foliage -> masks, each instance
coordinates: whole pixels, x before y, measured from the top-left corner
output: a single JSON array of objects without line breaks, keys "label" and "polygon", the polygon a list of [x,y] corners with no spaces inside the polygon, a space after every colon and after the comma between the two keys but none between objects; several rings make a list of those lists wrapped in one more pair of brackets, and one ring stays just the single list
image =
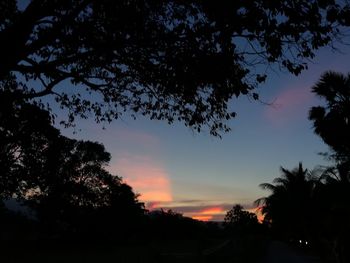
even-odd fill
[{"label": "foliage", "polygon": [[[71,235],[75,233],[80,239],[84,234],[88,237],[110,238],[117,232],[120,239],[124,233],[136,227],[144,214],[143,204],[137,201],[137,196],[128,185],[123,182],[120,177],[111,175],[105,168],[110,159],[110,155],[101,144],[95,142],[74,140],[60,135],[59,131],[51,125],[51,120],[48,112],[40,109],[36,106],[24,103],[20,105],[11,102],[1,104],[0,127],[1,150],[0,167],[1,171],[0,194],[2,199],[15,198],[33,209],[41,225],[46,228],[45,233],[56,234],[60,235],[64,233]],[[123,229],[119,229],[119,224],[123,225]]]},{"label": "foliage", "polygon": [[[290,239],[305,239],[324,256],[330,258],[336,262],[348,262],[350,255],[346,250],[349,244],[348,239],[350,232],[350,212],[349,201],[350,181],[348,176],[349,170],[344,170],[344,166],[338,166],[338,169],[333,167],[327,167],[323,169],[316,169],[309,173],[300,163],[298,168],[291,171],[281,168],[282,172],[282,176],[273,180],[274,184],[265,183],[261,184],[261,188],[270,190],[271,194],[267,197],[256,200],[256,205],[263,204],[262,212],[265,216],[265,220],[279,237]],[[347,175],[340,175],[345,172]]]},{"label": "foliage", "polygon": [[[15,1],[5,0],[0,3],[0,80],[10,80],[16,83],[16,98],[24,100],[38,99],[51,94],[60,106],[69,110],[68,124],[72,123],[75,116],[87,117],[92,113],[98,121],[111,120],[120,117],[124,111],[129,111],[134,116],[140,114],[171,123],[178,120],[198,131],[207,125],[212,135],[229,129],[224,122],[236,116],[228,106],[229,99],[245,95],[258,100],[258,94],[254,91],[258,84],[265,81],[267,68],[275,65],[296,75],[307,68],[306,60],[314,56],[314,51],[342,37],[342,27],[349,26],[350,8],[346,1],[323,0],[301,1],[296,0],[286,1],[223,1],[219,3],[197,0],[187,1],[115,0],[32,0],[23,11],[18,8]],[[1,95],[9,90],[0,86]]]},{"label": "foliage", "polygon": [[291,237],[291,236],[308,237],[310,228],[310,223],[313,222],[313,218],[318,215],[314,214],[312,209],[313,205],[312,198],[312,193],[314,186],[314,181],[308,170],[303,168],[302,163],[299,163],[298,167],[290,171],[282,167],[281,168],[281,176],[273,180],[273,184],[268,183],[264,183],[259,186],[264,189],[270,190],[271,194],[267,197],[262,198],[255,201],[257,205],[263,205],[261,211],[264,216],[264,220],[270,224],[279,233]]},{"label": "foliage", "polygon": [[48,145],[52,144],[59,136],[59,132],[51,126],[49,114],[32,105],[24,103],[18,103],[14,102],[6,96],[2,96],[0,99],[0,170],[1,177],[0,184],[0,194],[1,198],[11,198],[15,196],[20,197],[25,195],[27,191],[37,185],[41,175],[42,176],[49,171],[45,166],[53,164],[44,161],[45,157],[49,152]]},{"label": "foliage", "polygon": [[314,85],[312,89],[314,93],[323,99],[324,103],[320,106],[312,107],[309,113],[309,118],[313,123],[314,131],[330,148],[331,152],[325,154],[333,162],[331,166],[321,169],[320,179],[314,192],[314,197],[318,203],[319,209],[324,215],[318,226],[321,237],[327,245],[326,251],[331,251],[333,259],[337,262],[348,262],[350,259],[350,255],[347,251],[349,246],[348,236],[350,235],[350,198],[349,194],[350,190],[350,125],[349,121],[350,117],[350,74],[345,75],[340,73],[330,71],[323,74],[318,82]]},{"label": "foliage", "polygon": [[206,232],[210,233],[203,223],[188,217],[183,216],[183,215],[172,210],[164,210],[162,209],[149,212],[149,226],[150,234],[155,238],[175,240],[178,239],[189,239],[201,237]]},{"label": "foliage", "polygon": [[349,167],[346,165],[337,163],[335,166],[327,167],[320,169],[320,179],[314,191],[314,198],[319,211],[321,211],[323,216],[316,223],[318,236],[325,244],[325,251],[327,251],[336,262],[349,262],[350,258],[350,253],[347,251],[350,244],[348,238],[350,234],[350,194],[350,184]]},{"label": "foliage", "polygon": [[350,130],[350,75],[345,75],[334,72],[327,72],[322,75],[320,79],[312,89],[315,94],[325,100],[325,105],[322,106],[312,107],[309,114],[309,118],[313,123],[315,133],[320,136],[327,145],[329,145],[334,154],[335,159],[342,163],[343,162],[348,162],[350,166],[350,136],[349,138]]},{"label": "foliage", "polygon": [[248,211],[244,211],[242,206],[238,204],[234,206],[233,207],[233,208],[227,212],[224,219],[224,223],[227,229],[228,228],[232,228],[238,232],[241,231],[246,231],[250,229],[251,230],[257,226],[258,224],[258,220],[256,214],[252,213]]}]

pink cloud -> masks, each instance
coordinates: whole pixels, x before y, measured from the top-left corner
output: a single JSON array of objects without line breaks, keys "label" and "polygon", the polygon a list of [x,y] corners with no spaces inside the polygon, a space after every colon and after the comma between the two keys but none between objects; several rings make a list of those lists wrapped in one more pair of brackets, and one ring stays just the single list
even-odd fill
[{"label": "pink cloud", "polygon": [[282,91],[277,95],[275,100],[272,106],[267,107],[263,114],[268,121],[273,124],[278,126],[283,125],[296,120],[300,118],[306,118],[308,109],[311,105],[311,103],[314,97],[313,96],[310,89],[302,86],[300,87],[291,87],[286,89]]},{"label": "pink cloud", "polygon": [[110,170],[115,171],[118,175],[122,176],[124,181],[131,186],[132,186],[136,193],[140,193],[140,200],[144,202],[169,202],[173,200],[172,195],[171,188],[171,184],[169,176],[163,167],[153,159],[147,156],[142,156],[127,155],[117,158],[116,163],[112,166]]}]

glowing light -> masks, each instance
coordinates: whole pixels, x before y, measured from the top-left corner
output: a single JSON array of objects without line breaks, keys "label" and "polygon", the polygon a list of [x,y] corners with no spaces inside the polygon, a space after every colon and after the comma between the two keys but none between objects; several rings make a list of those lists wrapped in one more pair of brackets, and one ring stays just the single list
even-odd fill
[{"label": "glowing light", "polygon": [[171,190],[171,185],[169,177],[166,171],[162,167],[161,165],[156,162],[151,158],[146,156],[137,156],[130,155],[117,159],[117,163],[113,166],[113,170],[117,171],[117,174],[122,176],[125,182],[134,188],[135,192],[140,193],[139,199],[144,202],[168,202],[173,200]]},{"label": "glowing light", "polygon": [[192,220],[193,219],[201,221],[208,221],[212,219],[213,217],[209,215],[198,215],[196,216],[192,216]]},{"label": "glowing light", "polygon": [[[145,188],[144,193],[141,194],[139,199],[144,202],[153,202],[158,203],[154,201],[158,201],[163,202],[168,202],[172,201],[172,198],[171,193],[167,192],[164,192],[164,190],[158,190],[146,189]],[[131,185],[133,184],[131,183],[130,183]]]},{"label": "glowing light", "polygon": [[224,210],[220,207],[213,207],[205,209],[201,211],[200,210],[200,214],[205,215],[215,215],[224,213]]},{"label": "glowing light", "polygon": [[263,206],[256,208],[247,209],[248,212],[255,213],[259,222],[262,223],[264,221],[264,217],[266,217],[261,213],[262,207]]},{"label": "glowing light", "polygon": [[216,207],[207,207],[198,211],[195,211],[187,213],[191,218],[202,221],[208,221],[213,219],[215,215],[223,215],[225,212],[223,208],[219,206],[214,206]]},{"label": "glowing light", "polygon": [[149,210],[154,210],[160,207],[160,202],[147,202],[146,204],[146,208]]}]

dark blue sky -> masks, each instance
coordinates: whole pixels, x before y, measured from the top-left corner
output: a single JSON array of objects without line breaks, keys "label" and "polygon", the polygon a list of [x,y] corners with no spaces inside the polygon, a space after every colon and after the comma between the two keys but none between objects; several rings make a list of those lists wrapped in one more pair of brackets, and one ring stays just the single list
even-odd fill
[{"label": "dark blue sky", "polygon": [[[76,121],[78,132],[74,134],[72,129],[60,128],[63,134],[80,139],[87,139],[103,143],[112,155],[112,159],[109,169],[112,173],[122,176],[141,195],[140,199],[146,202],[149,208],[171,208],[186,215],[202,219],[222,219],[227,209],[231,208],[233,204],[239,203],[248,208],[253,208],[252,204],[254,200],[268,194],[257,187],[260,183],[269,182],[279,175],[279,166],[291,169],[297,166],[298,162],[302,161],[305,167],[311,169],[326,162],[317,153],[327,151],[327,146],[313,133],[311,123],[307,118],[310,107],[322,103],[309,91],[324,71],[331,70],[347,73],[350,68],[350,48],[341,46],[342,53],[334,53],[327,47],[318,52],[315,60],[309,64],[309,69],[297,77],[286,73],[270,72],[266,83],[258,89],[262,100],[273,104],[272,106],[242,98],[232,101],[231,106],[238,114],[237,118],[230,122],[231,132],[223,135],[221,139],[213,137],[206,133],[197,134],[178,123],[170,126],[163,122],[153,121],[140,117],[136,121],[126,116],[110,124],[103,130],[101,124],[96,124],[92,119]],[[22,0],[18,2],[23,9],[29,1]]]},{"label": "dark blue sky", "polygon": [[61,131],[68,136],[102,142],[113,157],[109,170],[121,176],[141,194],[141,200],[147,201],[148,207],[170,207],[187,215],[205,219],[219,219],[234,203],[240,203],[250,209],[254,200],[269,193],[259,190],[258,185],[263,182],[270,182],[279,175],[279,166],[290,169],[294,168],[300,160],[309,169],[326,162],[317,153],[327,151],[327,146],[313,133],[311,123],[307,118],[309,107],[323,103],[311,93],[310,89],[316,82],[324,71],[331,70],[347,73],[350,67],[350,48],[342,47],[343,53],[334,53],[328,48],[319,51],[315,60],[309,64],[309,69],[297,77],[285,73],[270,72],[268,80],[260,89],[262,101],[273,102],[272,106],[250,101],[246,97],[231,101],[231,107],[238,112],[237,118],[230,122],[231,132],[223,135],[221,139],[213,137],[206,133],[195,133],[178,123],[170,126],[163,122],[151,121],[141,117],[135,121],[126,116],[121,120],[114,121],[103,130],[101,124],[95,124],[92,119],[77,122],[77,127],[82,130],[75,134],[69,129]]}]

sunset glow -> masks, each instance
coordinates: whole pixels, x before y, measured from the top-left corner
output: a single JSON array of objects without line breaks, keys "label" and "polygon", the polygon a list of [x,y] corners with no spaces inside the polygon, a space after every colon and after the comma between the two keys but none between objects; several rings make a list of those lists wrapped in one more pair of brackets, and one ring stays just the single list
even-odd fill
[{"label": "sunset glow", "polygon": [[201,215],[214,215],[221,214],[225,212],[223,209],[224,208],[218,207],[211,207],[213,208],[208,208],[201,211],[200,212]]},{"label": "sunset glow", "polygon": [[249,212],[256,214],[257,218],[260,223],[262,223],[264,219],[264,216],[261,212],[261,208],[263,207],[257,207],[259,208],[255,208],[247,209],[248,213]]},{"label": "sunset glow", "polygon": [[193,219],[201,221],[210,221],[213,217],[209,215],[196,215],[198,216],[193,216],[192,219]]},{"label": "sunset glow", "polygon": [[194,219],[202,221],[208,221],[213,220],[215,221],[218,217],[223,217],[226,212],[223,207],[217,206],[213,207],[206,207],[202,209],[198,210],[194,209],[195,210],[187,213],[185,214],[187,215]]},{"label": "sunset glow", "polygon": [[171,190],[171,184],[167,172],[163,169],[161,165],[156,162],[151,158],[146,156],[134,156],[130,155],[119,159],[114,167],[123,178],[126,183],[132,186],[135,191],[140,194],[139,201],[148,202],[168,202],[173,200]]}]

